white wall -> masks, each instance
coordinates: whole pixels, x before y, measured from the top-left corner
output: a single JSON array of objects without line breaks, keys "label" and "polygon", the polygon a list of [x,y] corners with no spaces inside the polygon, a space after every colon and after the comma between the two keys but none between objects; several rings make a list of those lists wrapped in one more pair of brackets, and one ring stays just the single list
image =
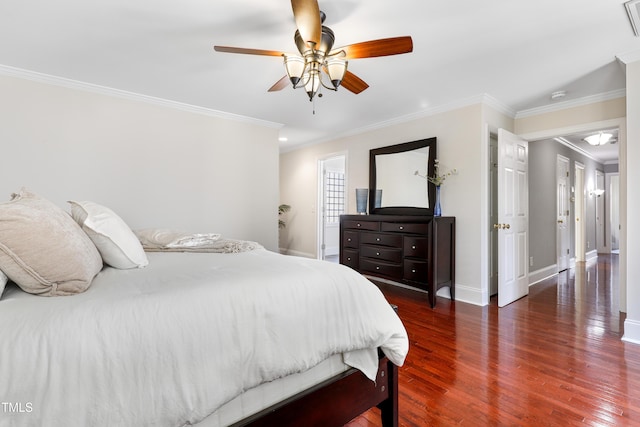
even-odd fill
[{"label": "white wall", "polygon": [[2,159],[0,170],[0,201],[7,200],[10,194],[25,186],[68,210],[66,200],[90,200],[109,206],[133,228],[164,227],[196,232],[220,232],[227,237],[258,241],[269,249],[277,251],[278,161],[278,130],[274,127],[190,112],[137,100],[0,75],[0,155]]},{"label": "white wall", "polygon": [[[627,296],[627,314],[624,327],[624,340],[640,344],[640,265],[638,261],[640,257],[640,225],[638,221],[640,214],[640,194],[634,190],[640,182],[640,169],[637,164],[640,160],[640,58],[626,64],[626,70],[627,98],[626,102],[627,114],[627,129],[626,162],[621,162],[621,171],[620,177],[621,197],[627,196],[626,211],[621,211],[621,220],[623,231],[621,238],[621,254],[626,253],[626,258],[624,265],[626,272]],[[626,239],[624,234],[626,226]]]}]

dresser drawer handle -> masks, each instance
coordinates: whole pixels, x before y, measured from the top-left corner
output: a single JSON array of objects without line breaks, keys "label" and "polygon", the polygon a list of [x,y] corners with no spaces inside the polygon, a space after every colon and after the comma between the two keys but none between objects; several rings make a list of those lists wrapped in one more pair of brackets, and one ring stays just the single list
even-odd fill
[{"label": "dresser drawer handle", "polygon": [[353,240],[351,238],[347,238],[347,241],[350,242]]},{"label": "dresser drawer handle", "polygon": [[404,230],[404,227],[402,226],[399,227],[400,230]]},{"label": "dresser drawer handle", "polygon": [[414,269],[412,269],[412,273],[416,273],[416,270]]},{"label": "dresser drawer handle", "polygon": [[347,261],[351,261],[351,257],[349,257],[348,256]]},{"label": "dresser drawer handle", "polygon": [[375,253],[377,254],[375,255],[380,256],[380,253],[378,252]]},{"label": "dresser drawer handle", "polygon": [[378,266],[376,266],[376,270],[380,270],[380,267]]},{"label": "dresser drawer handle", "polygon": [[379,242],[380,242],[381,239],[380,238],[376,238],[376,241]]},{"label": "dresser drawer handle", "polygon": [[411,249],[415,250],[416,248],[416,246],[414,245],[412,245]]},{"label": "dresser drawer handle", "polygon": [[361,227],[361,224],[359,223],[357,223],[357,227]]}]

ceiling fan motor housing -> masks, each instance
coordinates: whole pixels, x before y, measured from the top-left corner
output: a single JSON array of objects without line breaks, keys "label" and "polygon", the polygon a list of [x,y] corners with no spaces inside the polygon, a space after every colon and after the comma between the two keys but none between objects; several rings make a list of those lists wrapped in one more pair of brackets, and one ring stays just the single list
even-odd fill
[{"label": "ceiling fan motor housing", "polygon": [[327,55],[331,50],[335,41],[335,37],[333,31],[328,27],[322,25],[322,30],[321,39],[319,44],[315,46],[309,46],[306,41],[303,40],[298,30],[296,30],[294,38],[297,47],[302,56],[305,56],[311,51],[321,52],[323,57]]}]

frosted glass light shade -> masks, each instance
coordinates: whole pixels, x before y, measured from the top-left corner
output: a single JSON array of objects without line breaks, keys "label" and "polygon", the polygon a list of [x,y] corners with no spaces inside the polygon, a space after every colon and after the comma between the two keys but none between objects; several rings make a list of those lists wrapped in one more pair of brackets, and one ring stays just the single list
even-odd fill
[{"label": "frosted glass light shade", "polygon": [[305,62],[304,58],[298,56],[292,55],[286,55],[284,61],[285,66],[288,76],[294,87],[298,84],[303,75],[305,67]]}]

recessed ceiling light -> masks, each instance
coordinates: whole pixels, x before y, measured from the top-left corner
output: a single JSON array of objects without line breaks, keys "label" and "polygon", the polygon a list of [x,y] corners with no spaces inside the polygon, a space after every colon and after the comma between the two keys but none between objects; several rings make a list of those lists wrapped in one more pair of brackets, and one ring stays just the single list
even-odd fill
[{"label": "recessed ceiling light", "polygon": [[566,91],[562,90],[560,91],[556,91],[551,93],[551,99],[554,100],[560,99],[565,97],[566,95]]}]

